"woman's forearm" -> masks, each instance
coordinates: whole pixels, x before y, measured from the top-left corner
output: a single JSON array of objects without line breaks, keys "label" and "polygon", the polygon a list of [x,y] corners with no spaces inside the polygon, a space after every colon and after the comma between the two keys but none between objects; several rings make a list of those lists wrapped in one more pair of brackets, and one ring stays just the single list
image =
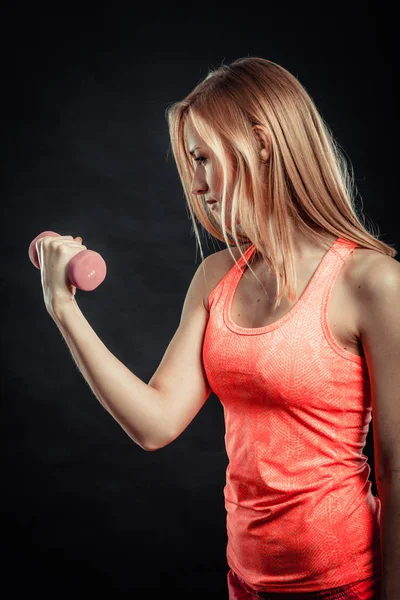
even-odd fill
[{"label": "woman's forearm", "polygon": [[120,361],[110,352],[97,335],[84,316],[74,299],[70,304],[54,310],[50,313],[70,349],[74,361],[98,400],[120,425],[133,441],[144,449],[149,450],[165,445],[168,440],[167,424],[162,413],[163,404],[160,392],[136,376]]}]

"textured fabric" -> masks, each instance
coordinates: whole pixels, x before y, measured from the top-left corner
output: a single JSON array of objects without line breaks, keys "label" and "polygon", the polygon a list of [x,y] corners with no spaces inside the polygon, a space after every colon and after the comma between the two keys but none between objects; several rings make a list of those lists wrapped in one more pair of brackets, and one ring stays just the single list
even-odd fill
[{"label": "textured fabric", "polygon": [[343,586],[322,590],[317,592],[301,593],[282,593],[259,592],[252,590],[231,568],[227,574],[228,592],[228,600],[328,600],[380,600],[381,592],[381,577],[373,577]]},{"label": "textured fabric", "polygon": [[[228,272],[209,295],[210,314],[203,342],[203,363],[210,387],[222,403],[225,422],[225,443],[228,459],[224,492],[228,544],[226,552],[228,566],[255,590],[275,592],[311,592],[345,585],[381,575],[380,526],[381,500],[371,493],[370,468],[363,452],[371,418],[371,395],[366,359],[342,348],[333,337],[327,322],[327,306],[332,287],[344,262],[357,245],[339,237],[327,251],[300,298],[284,316],[275,322],[261,328],[242,328],[231,319],[232,299],[245,267],[243,257]],[[256,247],[252,244],[244,253],[246,261],[250,259]]]}]

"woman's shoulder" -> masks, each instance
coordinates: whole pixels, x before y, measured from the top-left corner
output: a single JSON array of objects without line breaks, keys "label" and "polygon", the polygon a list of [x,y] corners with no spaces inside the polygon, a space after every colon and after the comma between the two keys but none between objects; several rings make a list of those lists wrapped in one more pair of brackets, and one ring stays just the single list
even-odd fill
[{"label": "woman's shoulder", "polygon": [[[239,248],[232,246],[215,252],[207,257],[210,267],[210,271],[214,271],[219,274],[221,273],[226,274],[229,270],[234,265],[235,261],[239,261],[241,254]],[[242,246],[242,254],[251,246],[251,242]],[[232,257],[233,254],[234,260]]]},{"label": "woman's shoulder", "polygon": [[[237,262],[241,256],[240,251],[236,246],[231,246],[230,248],[226,248],[217,251],[209,255],[206,259],[206,278],[204,304],[208,311],[208,296],[234,265],[236,260]],[[243,253],[250,247],[251,243],[242,246],[242,251]],[[232,257],[230,251],[232,252],[234,259]]]},{"label": "woman's shoulder", "polygon": [[356,287],[359,283],[361,278],[367,275],[374,263],[382,265],[397,259],[395,259],[376,250],[366,248],[356,247],[350,256],[348,261],[346,261],[347,271],[349,276]]}]

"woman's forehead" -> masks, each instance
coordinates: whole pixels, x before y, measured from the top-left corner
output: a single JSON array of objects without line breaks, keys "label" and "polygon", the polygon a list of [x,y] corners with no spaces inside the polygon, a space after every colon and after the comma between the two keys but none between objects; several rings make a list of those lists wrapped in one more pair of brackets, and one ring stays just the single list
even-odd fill
[{"label": "woman's forehead", "polygon": [[190,144],[201,144],[203,140],[202,139],[195,128],[190,120],[189,120],[185,122],[184,131],[184,136],[187,142],[188,147]]}]

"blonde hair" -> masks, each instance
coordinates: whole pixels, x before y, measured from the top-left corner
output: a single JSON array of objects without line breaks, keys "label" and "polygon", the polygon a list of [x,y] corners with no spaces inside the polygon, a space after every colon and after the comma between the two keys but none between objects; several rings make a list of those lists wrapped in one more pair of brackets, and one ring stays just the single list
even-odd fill
[{"label": "blonde hair", "polygon": [[[358,213],[354,199],[357,192],[354,180],[353,167],[349,172],[344,155],[310,96],[296,78],[283,67],[271,61],[256,57],[244,57],[210,71],[207,75],[184,99],[169,106],[166,111],[172,150],[187,201],[201,255],[204,260],[196,218],[209,234],[226,243],[233,260],[238,264],[229,246],[234,242],[243,257],[242,244],[253,243],[271,270],[277,277],[277,297],[273,309],[278,307],[284,294],[292,302],[297,300],[294,255],[290,232],[295,228],[318,244],[326,244],[326,233],[353,241],[360,246],[393,257],[398,253],[394,247],[379,240],[379,231],[376,235],[368,230],[363,213]],[[204,196],[192,193],[191,186],[194,174],[194,165],[185,144],[184,129],[188,119],[211,150],[222,173],[223,186],[220,222],[215,218],[205,202]],[[253,128],[256,124],[267,128],[271,143],[269,159],[265,162],[260,161],[260,150]],[[227,227],[225,222],[226,198],[229,185],[233,185],[230,222]],[[282,253],[282,266],[277,260]]]}]

